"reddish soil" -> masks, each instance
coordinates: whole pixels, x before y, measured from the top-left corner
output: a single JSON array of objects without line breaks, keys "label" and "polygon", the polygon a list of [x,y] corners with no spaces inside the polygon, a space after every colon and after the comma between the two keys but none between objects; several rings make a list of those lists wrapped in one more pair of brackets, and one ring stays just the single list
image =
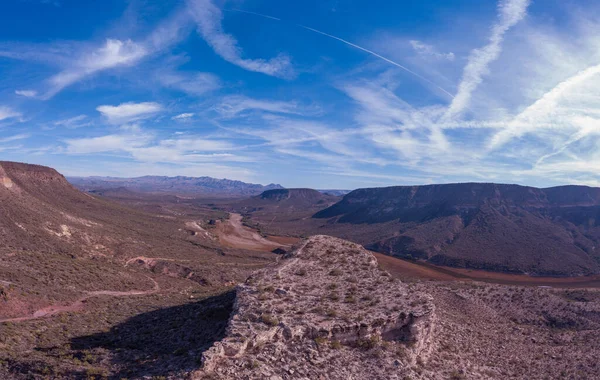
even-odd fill
[{"label": "reddish soil", "polygon": [[422,262],[412,262],[378,253],[372,252],[379,262],[382,267],[393,275],[405,280],[406,278],[445,281],[477,281],[497,284],[527,286],[553,287],[560,288],[600,288],[600,276],[564,277],[559,278],[555,277],[537,277],[525,275],[502,273],[437,266]]},{"label": "reddish soil", "polygon": [[280,236],[268,236],[267,239],[276,243],[287,246],[291,246],[295,244],[301,240],[301,239],[296,237]]}]

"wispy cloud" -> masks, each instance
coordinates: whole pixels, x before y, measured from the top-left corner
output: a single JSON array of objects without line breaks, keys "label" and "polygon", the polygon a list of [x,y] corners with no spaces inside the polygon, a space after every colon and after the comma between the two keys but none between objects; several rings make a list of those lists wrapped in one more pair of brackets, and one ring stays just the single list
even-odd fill
[{"label": "wispy cloud", "polygon": [[[574,126],[578,125],[576,117],[586,113],[586,110],[579,110],[570,108],[566,109],[560,107],[560,103],[566,100],[565,95],[572,95],[578,97],[573,92],[596,76],[600,74],[600,65],[596,65],[588,68],[561,82],[531,105],[516,116],[506,128],[496,134],[490,142],[490,149],[496,149],[506,143],[513,138],[522,136],[527,133],[531,133],[537,129],[555,126],[564,126],[565,122]],[[595,106],[600,105],[600,102],[596,102]],[[595,111],[595,108],[590,108],[590,111]]]},{"label": "wispy cloud", "polygon": [[488,44],[481,48],[473,50],[470,55],[466,66],[464,69],[463,76],[456,95],[453,100],[444,117],[446,119],[451,119],[459,115],[468,107],[472,94],[482,81],[484,76],[489,73],[489,65],[499,57],[502,50],[502,44],[506,32],[525,17],[530,0],[501,0],[498,6],[498,22],[492,28]]},{"label": "wispy cloud", "polygon": [[172,117],[171,119],[174,120],[187,120],[193,117],[194,117],[195,113],[183,113]]},{"label": "wispy cloud", "polygon": [[18,118],[22,116],[22,114],[7,106],[1,106],[0,104],[0,121],[7,119],[16,118]]},{"label": "wispy cloud", "polygon": [[92,125],[93,124],[90,120],[89,122],[87,115],[80,115],[76,116],[66,119],[55,121],[53,124],[57,126],[61,126],[69,128],[79,128]]},{"label": "wispy cloud", "polygon": [[106,39],[104,45],[89,52],[83,54],[66,69],[48,79],[50,88],[43,96],[44,100],[50,98],[65,88],[86,77],[101,71],[121,66],[129,66],[134,64],[148,54],[148,51],[142,46],[130,40],[123,41],[114,39]]},{"label": "wispy cloud", "polygon": [[217,54],[225,60],[246,70],[283,78],[293,78],[295,74],[290,57],[282,53],[271,59],[253,59],[243,58],[243,52],[234,36],[224,32],[222,24],[223,16],[222,11],[210,0],[188,0],[187,3],[191,14],[198,26],[198,32]]},{"label": "wispy cloud", "polygon": [[27,139],[28,138],[32,136],[29,134],[16,134],[18,135],[7,136],[9,137],[0,138],[0,143],[5,143],[10,142]]},{"label": "wispy cloud", "polygon": [[152,136],[145,134],[114,134],[90,138],[72,139],[65,140],[67,145],[66,152],[70,154],[81,154],[100,153],[111,152],[126,151],[142,147],[148,143],[152,137]]},{"label": "wispy cloud", "polygon": [[15,59],[40,62],[52,66],[60,67],[60,71],[46,80],[41,86],[40,90],[19,90],[16,94],[29,97],[37,97],[48,100],[66,88],[76,83],[92,76],[112,69],[135,66],[150,55],[160,52],[172,46],[183,39],[191,31],[192,19],[186,7],[181,7],[158,24],[145,38],[137,40],[125,38],[106,38],[101,43],[91,42],[54,42],[50,44],[44,44],[4,43],[0,45],[0,56]]},{"label": "wispy cloud", "polygon": [[182,92],[189,95],[198,96],[220,89],[221,85],[219,78],[214,74],[201,72],[177,72],[173,70],[166,71],[162,70],[157,73],[156,76],[159,83],[165,87]]},{"label": "wispy cloud", "polygon": [[15,93],[17,95],[29,98],[34,98],[38,95],[37,91],[33,90],[16,90]]},{"label": "wispy cloud", "polygon": [[313,107],[303,107],[294,101],[286,101],[261,99],[257,99],[244,96],[233,95],[224,97],[219,104],[212,108],[224,117],[235,117],[248,111],[258,111],[262,112],[286,114],[304,115],[313,113],[319,111]]},{"label": "wispy cloud", "polygon": [[135,128],[119,133],[89,138],[65,139],[65,154],[105,154],[109,153],[120,154],[140,162],[153,163],[167,163],[250,162],[254,159],[230,152],[239,150],[235,145],[227,141],[214,139],[209,139],[193,135],[180,135],[176,138],[159,139],[157,134],[150,131],[145,131],[139,128]]},{"label": "wispy cloud", "polygon": [[442,53],[438,51],[431,45],[422,42],[418,40],[410,40],[409,42],[412,48],[421,56],[427,58],[431,58],[440,60],[441,59],[450,61],[454,61],[456,55],[452,52]]},{"label": "wispy cloud", "polygon": [[95,108],[112,124],[123,124],[134,121],[148,118],[163,110],[163,106],[154,102],[144,102],[140,103],[128,102],[127,103],[123,103],[116,106],[106,105],[102,105]]}]

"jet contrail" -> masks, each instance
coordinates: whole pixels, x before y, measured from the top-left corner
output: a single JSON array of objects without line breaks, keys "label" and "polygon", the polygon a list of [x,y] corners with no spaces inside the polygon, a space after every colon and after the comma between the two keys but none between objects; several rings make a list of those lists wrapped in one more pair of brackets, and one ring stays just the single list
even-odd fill
[{"label": "jet contrail", "polygon": [[225,11],[231,11],[236,12],[249,14],[258,16],[274,20],[279,21],[283,21],[279,18],[278,18],[271,16],[254,12],[237,9],[233,8],[234,9],[222,9]]},{"label": "jet contrail", "polygon": [[[422,80],[438,89],[452,98],[456,97],[443,88],[426,78],[404,66],[392,60],[360,46],[338,37],[304,25],[298,24],[294,24],[297,26],[304,29],[336,40],[367,53],[378,58],[403,70]],[[232,11],[250,14],[274,20],[282,22],[286,22],[283,20],[278,18],[263,14],[235,9],[228,9]]]},{"label": "jet contrail", "polygon": [[372,51],[338,37],[331,35],[313,28],[312,28],[299,24],[296,25],[308,30],[328,37],[342,42],[348,45],[363,51],[383,60],[395,66],[404,70],[409,73],[426,82],[434,86],[446,94],[453,98],[455,97],[450,93],[438,85],[404,66],[393,61]]}]

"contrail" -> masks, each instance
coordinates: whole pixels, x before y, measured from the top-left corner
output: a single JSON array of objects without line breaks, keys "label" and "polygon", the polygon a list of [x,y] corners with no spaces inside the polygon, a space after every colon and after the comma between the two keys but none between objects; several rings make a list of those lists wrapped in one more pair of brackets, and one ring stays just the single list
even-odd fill
[{"label": "contrail", "polygon": [[[426,78],[404,66],[394,61],[379,54],[343,39],[310,27],[299,24],[294,24],[297,26],[304,29],[336,40],[367,53],[378,58],[403,70],[433,86],[452,98],[456,97],[443,88]],[[264,14],[236,9],[228,9],[231,11],[250,14],[282,22],[286,22],[284,20]]]},{"label": "contrail", "polygon": [[342,42],[348,45],[363,51],[383,60],[395,66],[404,70],[409,73],[426,82],[432,85],[446,94],[453,98],[455,97],[450,93],[438,85],[404,66],[387,58],[372,51],[338,37],[331,35],[313,28],[308,27],[297,23],[298,26],[308,30],[328,37]]},{"label": "contrail", "polygon": [[278,18],[271,16],[254,12],[237,9],[233,8],[234,9],[222,9],[225,11],[231,11],[236,12],[249,14],[258,16],[274,20],[279,21],[283,21],[279,18]]}]

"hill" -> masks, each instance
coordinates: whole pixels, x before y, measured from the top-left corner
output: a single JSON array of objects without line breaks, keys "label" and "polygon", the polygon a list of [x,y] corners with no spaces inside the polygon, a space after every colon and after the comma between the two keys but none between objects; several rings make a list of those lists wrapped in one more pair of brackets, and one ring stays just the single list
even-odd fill
[{"label": "hill", "polygon": [[282,187],[276,184],[263,185],[247,183],[240,181],[225,179],[218,179],[210,177],[189,177],[179,176],[175,177],[153,176],[144,176],[135,178],[95,177],[68,177],[69,181],[78,188],[84,191],[105,191],[108,189],[114,189],[121,188],[137,192],[152,193],[161,193],[195,195],[215,195],[233,197],[240,197],[257,195],[266,190],[273,189],[281,189]]},{"label": "hill", "polygon": [[301,223],[310,219],[313,214],[332,205],[341,198],[312,189],[300,188],[298,189],[278,189],[268,190],[256,196],[233,202],[226,206],[227,211],[243,214],[246,224],[261,230],[268,230],[271,235],[293,235],[298,231],[302,231]]},{"label": "hill", "polygon": [[566,186],[544,189],[514,185],[466,183],[458,184],[361,189],[351,192],[335,205],[314,214],[315,219],[328,219],[329,232],[347,237],[354,233],[360,242],[369,248],[386,254],[423,259],[436,264],[501,271],[551,275],[580,275],[600,273],[600,253],[596,249],[600,241],[600,189],[582,186]]},{"label": "hill", "polygon": [[[179,371],[196,362],[195,357],[172,354],[176,350],[202,350],[203,344],[209,344],[229,314],[190,326],[185,323],[192,315],[230,307],[230,298],[225,293],[232,284],[244,280],[253,270],[272,263],[272,254],[221,247],[215,237],[204,228],[213,215],[196,208],[194,218],[182,213],[166,215],[142,211],[79,191],[55,170],[47,167],[0,161],[0,336],[0,378],[103,378],[100,361],[104,360],[117,374],[123,364],[123,372],[117,378],[135,378]],[[117,333],[121,343],[118,362],[111,362],[115,357],[110,349],[97,347],[92,355],[90,347],[98,343],[111,347],[112,336],[100,341],[87,337],[133,318],[142,322]],[[165,345],[146,344],[139,330],[150,327],[153,335],[174,343]],[[193,341],[173,336],[182,332],[172,325],[178,318],[186,332],[201,328],[202,336],[195,336]],[[130,363],[142,358],[146,364],[132,369]],[[164,362],[180,364],[168,370]],[[216,294],[221,295],[214,301],[204,301]],[[80,360],[87,354],[87,361]]]}]

